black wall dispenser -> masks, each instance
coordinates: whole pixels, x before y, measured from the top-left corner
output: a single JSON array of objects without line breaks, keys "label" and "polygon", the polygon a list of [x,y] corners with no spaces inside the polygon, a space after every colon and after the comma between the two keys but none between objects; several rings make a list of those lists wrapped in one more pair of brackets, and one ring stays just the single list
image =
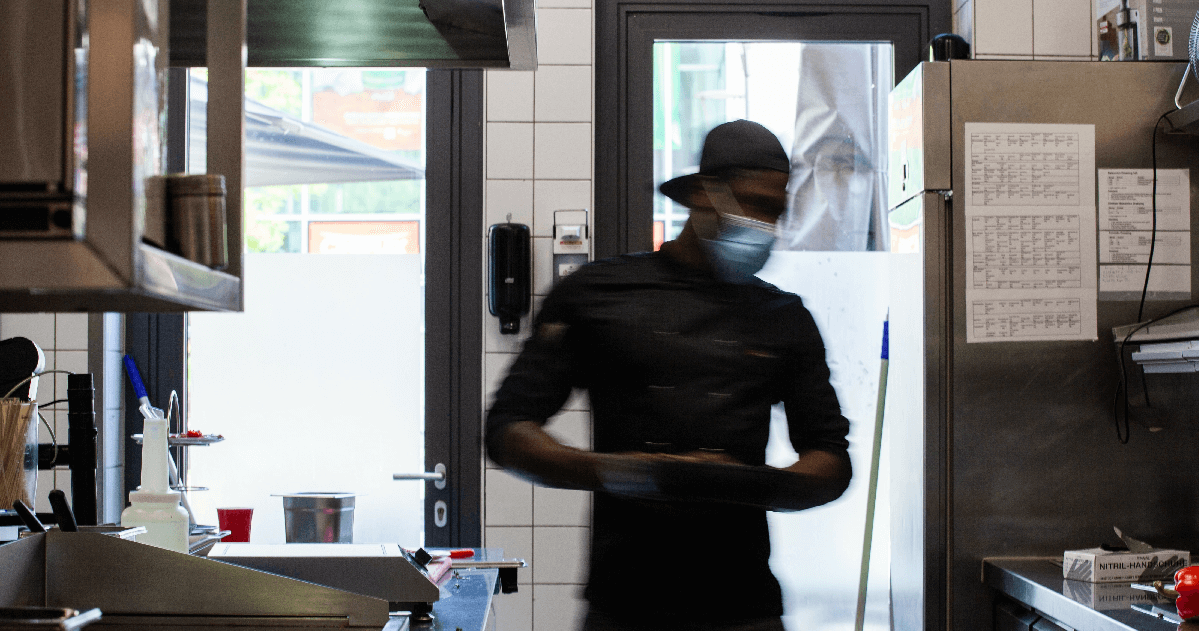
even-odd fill
[{"label": "black wall dispenser", "polygon": [[500,330],[502,334],[517,334],[520,329],[520,318],[530,312],[531,294],[531,249],[530,230],[528,226],[509,222],[490,226],[488,233],[489,297],[489,312],[500,319]]}]

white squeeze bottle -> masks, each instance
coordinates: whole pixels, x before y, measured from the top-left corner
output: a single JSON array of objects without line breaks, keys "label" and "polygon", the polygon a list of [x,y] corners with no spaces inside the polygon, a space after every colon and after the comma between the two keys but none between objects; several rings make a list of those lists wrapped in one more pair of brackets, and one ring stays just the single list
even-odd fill
[{"label": "white squeeze bottle", "polygon": [[130,505],[122,512],[121,523],[122,527],[144,526],[148,532],[137,535],[136,541],[177,552],[189,553],[189,517],[187,511],[180,505],[181,493],[170,488],[168,481],[168,435],[167,420],[159,418],[145,418],[143,431],[141,485],[129,494]]}]

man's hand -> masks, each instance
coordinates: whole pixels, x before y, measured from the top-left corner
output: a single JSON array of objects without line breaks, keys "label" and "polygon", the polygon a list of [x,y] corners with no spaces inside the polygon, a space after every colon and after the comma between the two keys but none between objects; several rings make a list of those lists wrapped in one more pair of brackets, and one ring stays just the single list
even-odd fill
[{"label": "man's hand", "polygon": [[535,483],[558,488],[598,491],[650,500],[710,502],[752,506],[781,511],[801,510],[826,503],[840,496],[848,486],[851,470],[847,455],[814,450],[801,453],[798,462],[784,469],[744,465],[722,451],[702,450],[681,454],[631,452],[604,454],[575,449],[559,443],[534,421],[509,424],[501,435],[489,438],[489,454],[498,464]]}]

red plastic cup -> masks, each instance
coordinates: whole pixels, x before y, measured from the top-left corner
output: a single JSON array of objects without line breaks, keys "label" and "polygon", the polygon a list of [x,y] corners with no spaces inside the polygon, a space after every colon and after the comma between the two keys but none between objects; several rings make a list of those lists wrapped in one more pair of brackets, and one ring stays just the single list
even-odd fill
[{"label": "red plastic cup", "polygon": [[219,529],[223,531],[230,531],[230,534],[222,538],[222,542],[249,542],[253,508],[217,508]]}]

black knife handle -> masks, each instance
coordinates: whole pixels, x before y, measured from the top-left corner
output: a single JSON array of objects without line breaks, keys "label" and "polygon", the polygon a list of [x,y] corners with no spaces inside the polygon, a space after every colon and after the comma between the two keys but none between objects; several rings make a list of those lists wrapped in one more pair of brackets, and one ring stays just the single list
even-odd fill
[{"label": "black knife handle", "polygon": [[49,496],[49,501],[56,518],[60,530],[64,532],[77,532],[78,529],[74,515],[70,506],[67,501],[64,491],[60,489],[55,489],[50,491]]},{"label": "black knife handle", "polygon": [[29,530],[34,533],[46,533],[46,529],[33,512],[22,500],[18,499],[13,502],[13,507]]}]

